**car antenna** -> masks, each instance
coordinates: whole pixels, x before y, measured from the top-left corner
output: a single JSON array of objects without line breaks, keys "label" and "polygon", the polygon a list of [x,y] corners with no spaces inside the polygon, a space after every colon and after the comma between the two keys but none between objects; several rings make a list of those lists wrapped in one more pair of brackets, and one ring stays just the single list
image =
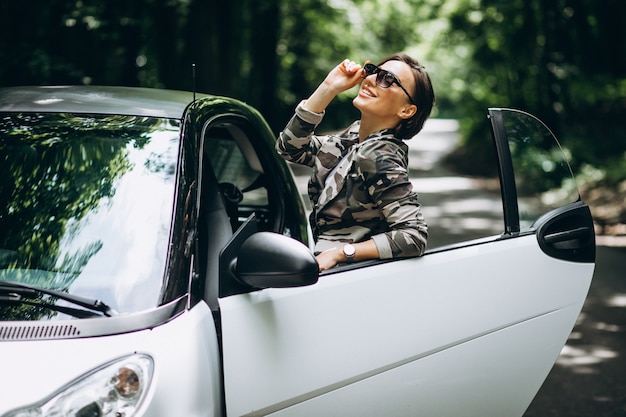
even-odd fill
[{"label": "car antenna", "polygon": [[194,103],[196,100],[196,64],[194,63],[192,63],[192,80],[193,98]]}]

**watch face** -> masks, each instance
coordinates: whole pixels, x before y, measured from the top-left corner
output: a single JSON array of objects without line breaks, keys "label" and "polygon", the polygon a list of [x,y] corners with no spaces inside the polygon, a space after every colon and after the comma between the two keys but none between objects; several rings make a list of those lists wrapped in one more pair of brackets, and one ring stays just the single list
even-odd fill
[{"label": "watch face", "polygon": [[352,257],[356,254],[355,253],[356,250],[354,246],[350,244],[346,244],[343,248],[343,251],[346,257]]}]

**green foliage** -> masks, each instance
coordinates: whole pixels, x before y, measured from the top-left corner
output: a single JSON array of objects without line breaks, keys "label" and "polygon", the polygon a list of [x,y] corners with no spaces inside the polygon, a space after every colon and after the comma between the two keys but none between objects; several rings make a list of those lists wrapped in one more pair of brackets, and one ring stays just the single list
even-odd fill
[{"label": "green foliage", "polygon": [[[489,135],[485,115],[489,106],[520,108],[538,116],[552,128],[572,154],[572,161],[576,168],[588,164],[612,171],[606,178],[621,177],[626,147],[626,135],[620,125],[626,106],[626,36],[620,21],[626,10],[623,0],[372,0],[154,0],[84,0],[73,2],[62,0],[32,0],[28,2],[0,1],[0,85],[44,84],[76,84],[133,85],[197,90],[241,99],[258,108],[276,132],[281,129],[298,101],[308,96],[332,67],[346,57],[359,62],[379,59],[393,52],[406,51],[421,60],[431,75],[437,96],[436,117],[455,117],[461,121],[468,156],[480,153]],[[326,128],[339,128],[358,116],[351,104],[352,90],[335,99],[325,121]],[[191,67],[194,62],[197,67],[194,82]]]},{"label": "green foliage", "polygon": [[483,116],[487,107],[513,107],[528,111],[545,121],[571,152],[574,169],[578,170],[587,163],[610,171],[607,177],[618,181],[624,178],[623,162],[626,150],[626,134],[621,127],[621,116],[626,110],[626,32],[620,29],[620,18],[626,10],[626,3],[616,0],[601,2],[590,0],[562,0],[546,2],[539,0],[458,0],[452,7],[441,10],[441,16],[449,25],[431,47],[442,54],[441,62],[452,63],[451,55],[458,55],[463,65],[449,65],[445,76],[453,90],[443,93],[449,100],[444,101],[444,105],[453,104],[458,117],[465,122],[464,129],[467,149],[479,150],[478,143],[483,143],[488,127]]},{"label": "green foliage", "polygon": [[3,230],[0,248],[9,248],[27,256],[13,260],[13,267],[39,269],[69,273],[77,273],[98,249],[100,243],[96,243],[78,253],[60,259],[60,239],[76,224],[90,211],[114,192],[116,179],[131,167],[124,148],[128,142],[140,149],[147,142],[147,135],[154,127],[154,122],[131,117],[111,116],[27,115],[18,114],[13,117],[5,117],[0,124],[0,158],[3,181],[0,187],[0,201],[6,202],[6,207],[0,209],[0,226]]}]

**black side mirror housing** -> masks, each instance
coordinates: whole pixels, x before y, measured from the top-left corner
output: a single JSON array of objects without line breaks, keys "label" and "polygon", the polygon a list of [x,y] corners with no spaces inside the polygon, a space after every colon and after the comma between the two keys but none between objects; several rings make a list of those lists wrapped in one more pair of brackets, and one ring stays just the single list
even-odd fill
[{"label": "black side mirror housing", "polygon": [[318,281],[319,273],[319,267],[314,255],[308,247],[292,238],[280,234],[269,232],[256,232],[243,242],[236,257],[231,265],[231,270],[236,278],[246,285],[256,288],[280,288],[297,287],[311,285]]}]

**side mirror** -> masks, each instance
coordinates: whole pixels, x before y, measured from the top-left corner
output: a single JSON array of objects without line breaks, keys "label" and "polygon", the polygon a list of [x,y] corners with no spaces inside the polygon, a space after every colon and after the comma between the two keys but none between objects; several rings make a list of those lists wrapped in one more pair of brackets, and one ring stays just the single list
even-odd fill
[{"label": "side mirror", "polygon": [[276,288],[299,287],[313,284],[317,282],[319,275],[319,267],[315,257],[308,247],[292,238],[272,232],[257,232],[244,241],[239,250],[236,258],[231,265],[231,270],[237,279],[243,283],[255,288]]}]

